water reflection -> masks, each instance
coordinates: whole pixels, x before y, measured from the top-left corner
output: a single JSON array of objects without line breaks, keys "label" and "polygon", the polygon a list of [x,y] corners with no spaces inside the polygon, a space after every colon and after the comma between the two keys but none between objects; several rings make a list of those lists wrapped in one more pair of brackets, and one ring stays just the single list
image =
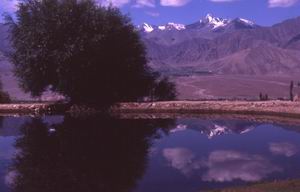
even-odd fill
[{"label": "water reflection", "polygon": [[107,117],[98,117],[74,118],[66,115],[62,123],[56,124],[47,123],[41,119],[35,119],[24,124],[21,129],[22,135],[16,142],[16,147],[19,152],[15,159],[11,170],[6,177],[7,183],[10,185],[13,192],[48,192],[87,191],[128,192],[134,189],[138,180],[144,175],[147,163],[147,155],[151,146],[153,138],[159,137],[158,128],[166,132],[171,124],[172,126],[172,121],[168,120],[153,121],[151,120],[118,120]]},{"label": "water reflection", "polygon": [[259,181],[267,177],[269,174],[282,171],[282,168],[276,165],[272,164],[270,160],[263,156],[255,154],[249,154],[237,151],[228,151],[222,150],[224,151],[215,151],[211,152],[204,166],[208,167],[208,171],[202,176],[203,181],[208,181],[229,182],[237,179],[248,182]]},{"label": "water reflection", "polygon": [[183,120],[179,120],[180,124],[174,129],[171,130],[171,132],[175,132],[182,131],[186,130],[188,128],[196,130],[201,132],[201,134],[205,134],[210,139],[211,139],[216,136],[220,135],[224,135],[233,133],[238,134],[244,134],[254,129],[258,124],[258,123],[251,122],[239,120],[209,120],[193,119],[189,119],[186,123],[184,119]]},{"label": "water reflection", "polygon": [[269,147],[270,151],[275,155],[282,155],[287,157],[291,157],[295,155],[297,152],[298,154],[298,147],[293,144],[289,142],[282,142],[274,143],[275,142],[271,143],[270,142]]},{"label": "water reflection", "polygon": [[179,192],[184,191],[191,192],[238,185],[243,185],[253,182],[268,181],[292,178],[300,178],[300,136],[299,132],[300,126],[293,127],[281,125],[258,123],[240,120],[190,119],[166,120],[143,120],[117,119],[105,116],[75,117],[70,116],[58,117],[49,116],[42,118],[3,118],[3,128],[0,128],[0,191],[9,192],[73,192],[80,191],[96,192],[100,191],[117,192],[154,192],[166,191]]},{"label": "water reflection", "polygon": [[258,155],[253,155],[237,151],[223,150],[214,151],[210,153],[207,159],[196,159],[194,153],[188,149],[184,148],[167,148],[163,150],[163,155],[167,160],[173,168],[177,169],[185,175],[190,175],[199,170],[203,172],[202,179],[203,181],[230,182],[236,179],[248,182],[251,181],[259,181],[264,178],[269,174],[276,172],[283,171],[279,166],[274,165],[266,158],[262,156]]}]

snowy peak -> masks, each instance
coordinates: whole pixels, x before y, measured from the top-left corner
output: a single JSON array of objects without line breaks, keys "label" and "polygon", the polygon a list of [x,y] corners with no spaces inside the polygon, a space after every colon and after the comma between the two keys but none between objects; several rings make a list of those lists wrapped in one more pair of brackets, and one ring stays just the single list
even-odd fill
[{"label": "snowy peak", "polygon": [[170,22],[164,25],[157,26],[148,24],[147,23],[143,23],[142,25],[137,26],[137,29],[144,32],[149,33],[153,32],[154,31],[165,31],[176,30],[178,31],[186,29],[185,25],[181,24],[173,23],[174,22]]},{"label": "snowy peak", "polygon": [[162,25],[158,27],[158,29],[163,30],[178,30],[178,31],[186,29],[185,25],[181,24],[179,24],[170,22],[165,25]]},{"label": "snowy peak", "polygon": [[229,22],[230,24],[230,20],[226,19],[219,18],[217,17],[213,17],[212,14],[207,14],[205,18],[200,20],[200,23],[205,25],[209,25],[212,26],[212,29],[216,29],[217,28],[226,26]]},{"label": "snowy peak", "polygon": [[144,24],[137,26],[138,30],[140,30],[144,32],[150,33],[150,32],[154,31],[154,27],[151,25],[146,23],[142,23]]},{"label": "snowy peak", "polygon": [[255,23],[249,20],[247,20],[242,18],[238,18],[236,19],[244,23],[245,24],[252,26],[256,25],[255,24]]},{"label": "snowy peak", "polygon": [[214,32],[219,31],[238,29],[248,29],[256,27],[257,25],[253,22],[249,20],[241,18],[231,19],[225,19],[217,17],[215,17],[211,14],[207,14],[204,18],[200,19],[200,23],[199,21],[195,23],[188,25],[181,24],[170,22],[164,25],[161,25],[157,26],[144,23],[143,24],[138,26],[138,30],[139,30],[146,33],[150,33],[156,31],[180,31],[188,29],[195,30],[203,30],[210,31]]}]

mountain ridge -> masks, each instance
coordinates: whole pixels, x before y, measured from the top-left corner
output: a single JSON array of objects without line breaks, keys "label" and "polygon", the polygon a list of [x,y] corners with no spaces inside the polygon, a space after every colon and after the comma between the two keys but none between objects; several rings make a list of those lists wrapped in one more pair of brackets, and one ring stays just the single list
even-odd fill
[{"label": "mountain ridge", "polygon": [[140,32],[148,51],[148,55],[151,66],[159,70],[163,68],[193,67],[198,70],[207,70],[217,74],[236,74],[259,75],[293,74],[300,72],[300,17],[287,20],[269,27],[264,27],[251,23],[251,27],[231,27],[237,20],[226,20],[218,18],[207,18],[206,24],[214,20],[217,26],[201,25],[201,19],[199,27],[193,27],[191,31],[187,26],[185,30],[167,31],[154,31],[150,33]]},{"label": "mountain ridge", "polygon": [[155,31],[176,30],[180,31],[183,30],[191,30],[195,29],[208,28],[207,30],[215,30],[226,27],[228,25],[240,25],[235,27],[239,28],[237,27],[246,28],[252,28],[259,27],[259,25],[257,25],[253,22],[249,20],[241,18],[229,19],[225,19],[217,17],[215,17],[211,14],[207,14],[206,17],[203,18],[196,22],[187,25],[178,23],[170,22],[167,23],[163,25],[153,25],[145,22],[140,25],[137,25],[137,30],[141,32],[150,33]]}]

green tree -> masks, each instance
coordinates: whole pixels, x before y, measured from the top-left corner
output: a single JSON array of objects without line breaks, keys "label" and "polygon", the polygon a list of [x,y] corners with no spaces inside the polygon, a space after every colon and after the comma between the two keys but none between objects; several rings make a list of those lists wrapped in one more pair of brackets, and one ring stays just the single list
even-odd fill
[{"label": "green tree", "polygon": [[[13,30],[11,38],[14,51],[11,56],[15,69],[15,73],[19,80],[21,86],[26,92],[30,92],[34,96],[39,96],[47,89],[57,92],[65,96],[73,103],[91,105],[97,107],[108,107],[116,102],[140,100],[150,95],[151,90],[156,86],[158,76],[147,65],[146,52],[138,33],[133,26],[129,17],[122,15],[117,8],[99,6],[92,0],[24,0],[20,2],[15,21],[11,18],[7,20]],[[162,98],[159,94],[155,98]],[[164,84],[168,83],[173,84],[164,80]]]}]

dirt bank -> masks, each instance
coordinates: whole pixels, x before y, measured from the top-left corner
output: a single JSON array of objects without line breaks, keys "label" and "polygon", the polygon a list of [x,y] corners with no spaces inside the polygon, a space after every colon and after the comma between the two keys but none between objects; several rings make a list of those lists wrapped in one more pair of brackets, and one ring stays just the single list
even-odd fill
[{"label": "dirt bank", "polygon": [[256,102],[248,101],[171,101],[167,102],[141,103],[121,103],[113,108],[113,112],[120,113],[177,113],[181,114],[183,113],[192,114],[190,113],[199,114],[203,113],[210,114],[234,114],[269,115],[273,115],[287,117],[300,117],[300,102],[280,101],[254,101]]},{"label": "dirt bank", "polygon": [[[160,114],[170,114],[174,117],[182,115],[213,114],[232,114],[255,115],[262,115],[287,117],[300,118],[300,103],[296,102],[282,101],[266,101],[262,102],[258,101],[254,102],[250,101],[168,101],[170,102],[137,103],[122,103],[118,104],[111,109],[114,114],[126,114],[124,115],[133,114],[137,115],[146,114],[156,114],[157,117]],[[7,114],[44,114],[63,113],[69,110],[70,106],[66,104],[48,103],[28,103],[24,104],[0,104],[0,114]]]},{"label": "dirt bank", "polygon": [[26,114],[51,114],[62,113],[66,111],[68,107],[66,104],[50,103],[17,103],[13,104],[0,104],[0,114],[4,115],[8,115],[21,114],[19,115]]}]

